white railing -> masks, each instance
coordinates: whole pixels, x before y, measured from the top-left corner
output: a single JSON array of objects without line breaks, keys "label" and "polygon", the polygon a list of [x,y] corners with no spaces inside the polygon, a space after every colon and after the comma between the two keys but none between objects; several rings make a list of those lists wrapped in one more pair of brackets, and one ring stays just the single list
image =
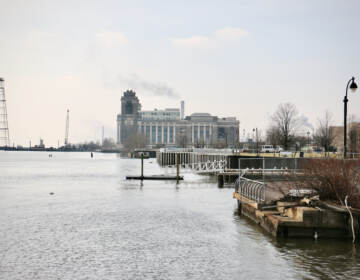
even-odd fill
[{"label": "white railing", "polygon": [[233,150],[231,149],[222,149],[202,148],[181,148],[169,147],[167,148],[160,148],[159,152],[163,153],[167,152],[172,153],[190,153],[206,155],[229,155],[233,154]]},{"label": "white railing", "polygon": [[[183,174],[183,169],[190,170],[193,172],[200,173],[217,173],[225,170],[225,169],[227,165],[227,161],[225,160],[216,160],[214,161],[200,162],[184,164],[180,164],[182,171],[181,171]],[[176,165],[167,165],[166,167],[176,170]]]}]

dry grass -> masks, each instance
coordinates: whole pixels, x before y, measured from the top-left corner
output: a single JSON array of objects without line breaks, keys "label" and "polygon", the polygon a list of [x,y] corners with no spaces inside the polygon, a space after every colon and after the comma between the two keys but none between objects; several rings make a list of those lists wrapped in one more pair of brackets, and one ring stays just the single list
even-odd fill
[{"label": "dry grass", "polygon": [[345,197],[348,196],[348,204],[353,207],[360,208],[360,160],[322,159],[310,159],[305,162],[301,168],[304,170],[306,179],[301,182],[297,187],[315,189],[318,193],[321,200],[330,201],[336,201],[342,205],[344,205]]}]

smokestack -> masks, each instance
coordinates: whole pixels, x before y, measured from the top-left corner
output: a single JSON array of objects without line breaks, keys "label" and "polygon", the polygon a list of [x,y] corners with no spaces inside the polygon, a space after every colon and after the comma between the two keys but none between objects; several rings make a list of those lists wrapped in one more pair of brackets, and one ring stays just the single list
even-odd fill
[{"label": "smokestack", "polygon": [[184,108],[185,110],[184,105],[184,101],[181,101],[181,117],[182,121],[184,118]]}]

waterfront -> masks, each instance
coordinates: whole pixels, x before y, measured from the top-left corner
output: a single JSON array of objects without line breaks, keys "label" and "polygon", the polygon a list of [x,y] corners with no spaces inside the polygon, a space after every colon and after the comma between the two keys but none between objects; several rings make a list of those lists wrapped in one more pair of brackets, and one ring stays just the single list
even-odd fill
[{"label": "waterfront", "polygon": [[[360,274],[360,262],[359,246],[353,246],[349,240],[276,239],[265,233],[261,228],[236,213],[236,203],[232,198],[232,188],[218,189],[216,180],[210,177],[184,173],[185,180],[179,184],[167,181],[125,181],[125,175],[140,174],[140,160],[120,158],[115,154],[95,154],[91,160],[89,153],[54,153],[50,159],[47,152],[0,152],[0,227],[0,279],[345,279],[357,279]],[[166,170],[159,167],[154,159],[147,159],[145,163],[145,174],[163,174]]]}]

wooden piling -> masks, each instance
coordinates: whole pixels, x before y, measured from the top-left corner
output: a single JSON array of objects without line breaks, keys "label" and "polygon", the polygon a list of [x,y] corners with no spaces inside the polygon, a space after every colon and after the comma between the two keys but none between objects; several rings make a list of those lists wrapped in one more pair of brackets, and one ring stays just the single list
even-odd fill
[{"label": "wooden piling", "polygon": [[144,178],[144,155],[145,154],[141,153],[141,178]]},{"label": "wooden piling", "polygon": [[176,179],[177,177],[177,182],[179,181],[180,169],[180,154],[177,153],[176,156],[176,168],[177,174]]},{"label": "wooden piling", "polygon": [[219,174],[218,177],[218,186],[219,188],[223,188],[224,184],[224,179],[223,175]]}]

